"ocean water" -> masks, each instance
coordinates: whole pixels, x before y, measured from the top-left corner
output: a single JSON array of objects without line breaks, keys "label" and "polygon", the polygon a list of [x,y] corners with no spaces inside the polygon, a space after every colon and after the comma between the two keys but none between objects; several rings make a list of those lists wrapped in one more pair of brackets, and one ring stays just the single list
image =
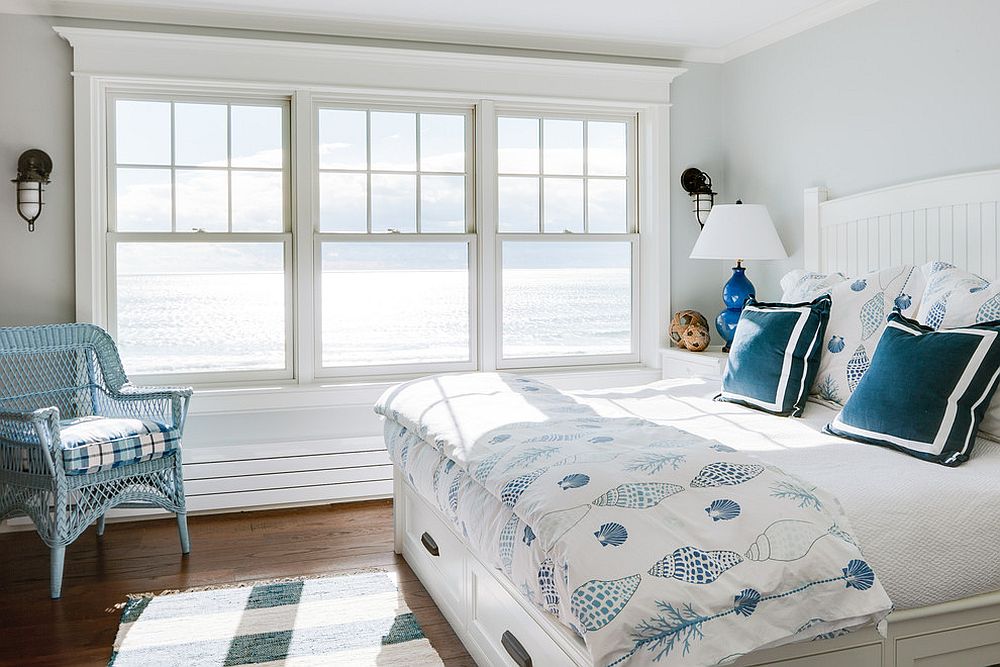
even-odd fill
[{"label": "ocean water", "polygon": [[[258,272],[234,274],[127,274],[118,277],[118,342],[128,374],[211,372],[229,370],[270,370],[283,368],[286,338],[284,281],[281,273]],[[469,315],[470,291],[466,272],[415,270],[383,271],[324,271],[321,286],[321,356],[324,367],[463,361],[469,359],[470,337]],[[503,348],[505,357],[624,354],[631,349],[631,273],[625,268],[551,268],[547,269],[505,269],[503,276]]]}]

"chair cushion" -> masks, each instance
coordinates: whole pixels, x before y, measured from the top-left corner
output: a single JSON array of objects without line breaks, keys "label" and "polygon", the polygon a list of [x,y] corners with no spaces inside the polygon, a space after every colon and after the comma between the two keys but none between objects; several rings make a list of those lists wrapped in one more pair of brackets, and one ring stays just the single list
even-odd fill
[{"label": "chair cushion", "polygon": [[123,418],[108,418],[95,416],[60,421],[60,433],[64,466],[67,475],[75,475],[93,473],[135,463],[161,458],[179,447],[180,439],[177,429],[155,421]]}]

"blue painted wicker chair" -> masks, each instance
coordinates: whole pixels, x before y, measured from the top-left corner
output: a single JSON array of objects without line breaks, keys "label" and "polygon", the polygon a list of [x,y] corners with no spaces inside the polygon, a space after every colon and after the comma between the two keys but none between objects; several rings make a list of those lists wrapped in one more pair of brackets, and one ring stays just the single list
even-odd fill
[{"label": "blue painted wicker chair", "polygon": [[32,519],[42,540],[51,548],[51,598],[60,598],[65,549],[96,520],[98,536],[103,534],[105,512],[114,507],[160,507],[176,514],[183,554],[190,552],[182,474],[180,443],[192,389],[135,387],[127,381],[114,341],[103,329],[86,323],[29,327],[0,328],[0,518],[24,514]]}]

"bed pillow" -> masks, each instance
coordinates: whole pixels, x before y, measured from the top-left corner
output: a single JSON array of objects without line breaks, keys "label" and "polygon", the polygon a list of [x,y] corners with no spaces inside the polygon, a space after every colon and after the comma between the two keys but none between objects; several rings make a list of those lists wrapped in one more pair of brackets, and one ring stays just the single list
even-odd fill
[{"label": "bed pillow", "polygon": [[923,275],[916,266],[902,265],[865,274],[836,284],[828,291],[833,301],[819,369],[812,393],[823,402],[844,405],[870,365],[872,354],[886,325],[886,317],[896,307],[906,316],[916,312],[924,291]]},{"label": "bed pillow", "polygon": [[809,303],[790,304],[776,303],[761,303],[752,298],[747,301],[736,329],[723,378],[719,400],[737,403],[779,415],[801,416],[812,383],[819,365],[821,345],[829,316],[831,299],[825,295]]},{"label": "bed pillow", "polygon": [[833,286],[847,280],[847,276],[839,272],[826,274],[796,269],[789,272],[782,277],[780,284],[783,291],[781,299],[782,303],[796,303],[812,301],[822,295],[828,293]]},{"label": "bed pillow", "polygon": [[1000,287],[992,285],[985,279],[944,262],[937,261],[927,263],[920,267],[927,283],[916,318],[919,323],[932,328],[953,328],[981,322],[1000,320]]},{"label": "bed pillow", "polygon": [[[953,328],[1000,320],[1000,284],[990,282],[979,276],[957,268],[950,264],[938,261],[925,264],[921,268],[927,280],[927,284],[917,318],[920,323],[935,328]],[[1000,402],[991,404],[980,426],[980,436],[1000,442]]]},{"label": "bed pillow", "polygon": [[874,354],[871,365],[846,404],[827,429],[830,433],[861,442],[885,446],[925,460],[948,466],[956,466],[967,460],[972,450],[976,432],[996,389],[1000,372],[1000,321],[956,329],[936,331],[893,312]]}]

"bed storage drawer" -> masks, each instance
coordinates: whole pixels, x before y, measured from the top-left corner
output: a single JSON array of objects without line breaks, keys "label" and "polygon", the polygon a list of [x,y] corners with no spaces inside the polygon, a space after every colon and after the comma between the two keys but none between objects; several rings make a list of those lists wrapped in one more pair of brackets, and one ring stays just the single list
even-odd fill
[{"label": "bed storage drawer", "polygon": [[922,636],[897,639],[895,643],[896,657],[896,667],[977,667],[1000,664],[1000,620],[961,628],[957,628]]},{"label": "bed storage drawer", "polygon": [[575,664],[568,654],[562,651],[552,637],[533,620],[527,611],[518,604],[512,604],[511,596],[501,586],[492,575],[470,560],[471,609],[468,617],[469,631],[476,642],[488,656],[490,665],[517,667],[543,667]]},{"label": "bed storage drawer", "polygon": [[406,528],[405,551],[410,565],[429,570],[430,576],[424,583],[438,604],[450,606],[455,613],[461,615],[464,592],[466,548],[438,515],[414,491],[407,489],[409,495],[405,521]]}]

